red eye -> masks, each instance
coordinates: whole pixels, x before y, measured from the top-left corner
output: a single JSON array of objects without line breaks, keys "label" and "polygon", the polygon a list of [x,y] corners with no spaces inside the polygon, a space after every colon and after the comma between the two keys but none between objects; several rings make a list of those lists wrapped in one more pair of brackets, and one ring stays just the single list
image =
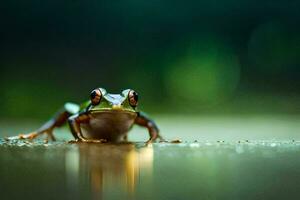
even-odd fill
[{"label": "red eye", "polygon": [[101,89],[96,89],[91,92],[90,97],[92,105],[98,105],[100,102],[102,95],[101,91],[99,90]]},{"label": "red eye", "polygon": [[138,103],[138,95],[135,91],[131,90],[130,90],[128,94],[129,103],[132,107],[136,107]]}]

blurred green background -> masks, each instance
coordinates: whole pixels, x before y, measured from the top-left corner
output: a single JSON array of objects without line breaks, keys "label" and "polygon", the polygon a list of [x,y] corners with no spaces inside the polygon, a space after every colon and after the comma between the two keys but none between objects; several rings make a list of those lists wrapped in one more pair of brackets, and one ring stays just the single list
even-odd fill
[{"label": "blurred green background", "polygon": [[46,118],[68,101],[79,103],[88,99],[91,89],[102,86],[112,93],[119,93],[122,89],[133,88],[140,94],[140,108],[152,113],[227,114],[249,114],[272,113],[299,114],[300,98],[300,30],[299,26],[300,18],[300,1],[257,1],[249,0],[239,1],[235,0],[223,1],[139,1],[135,0],[125,1],[37,1],[33,0],[25,1],[14,0],[1,2],[0,55],[0,107],[2,119],[31,119]]},{"label": "blurred green background", "polygon": [[[1,199],[90,199],[94,196],[98,199],[178,199],[299,199],[300,171],[300,116],[300,0],[267,0],[263,1],[251,0],[204,1],[154,0],[103,1],[57,0],[48,1],[30,0],[3,0],[0,6],[0,185]],[[91,91],[100,86],[112,93],[119,93],[124,89],[131,88],[136,90],[140,97],[139,108],[152,116],[160,128],[162,136],[168,140],[179,139],[184,142],[177,144],[158,143],[146,148],[142,142],[148,139],[147,129],[135,126],[128,139],[136,143],[121,145],[65,144],[72,136],[67,129],[56,129],[58,142],[49,142],[42,140],[29,141],[25,140],[7,141],[1,138],[31,131],[37,128],[68,101],[79,103],[86,101]]]}]

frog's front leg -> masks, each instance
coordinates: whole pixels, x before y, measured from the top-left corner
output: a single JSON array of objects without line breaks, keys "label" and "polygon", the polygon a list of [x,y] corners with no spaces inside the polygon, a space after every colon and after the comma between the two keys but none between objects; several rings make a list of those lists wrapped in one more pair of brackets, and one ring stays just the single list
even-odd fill
[{"label": "frog's front leg", "polygon": [[158,138],[162,141],[166,141],[160,136],[158,127],[157,126],[153,120],[152,120],[143,113],[142,112],[138,112],[138,115],[135,121],[135,124],[145,127],[148,129],[150,138],[149,139],[146,143],[149,144],[153,142]]},{"label": "frog's front leg", "polygon": [[33,139],[43,134],[47,134],[50,139],[55,140],[55,138],[53,134],[53,129],[57,127],[60,127],[65,124],[68,118],[73,114],[78,112],[79,110],[79,106],[75,104],[71,103],[66,103],[63,108],[59,111],[48,121],[44,124],[37,130],[31,133],[27,134],[21,134],[17,136],[7,137],[6,139],[10,140],[17,139]]},{"label": "frog's front leg", "polygon": [[94,139],[88,139],[83,136],[80,126],[80,124],[84,123],[88,123],[90,119],[90,116],[86,113],[79,113],[81,114],[76,114],[70,117],[69,118],[68,120],[71,131],[74,137],[76,142],[85,142],[98,143],[102,143],[107,141],[104,139],[98,139],[100,140]]}]

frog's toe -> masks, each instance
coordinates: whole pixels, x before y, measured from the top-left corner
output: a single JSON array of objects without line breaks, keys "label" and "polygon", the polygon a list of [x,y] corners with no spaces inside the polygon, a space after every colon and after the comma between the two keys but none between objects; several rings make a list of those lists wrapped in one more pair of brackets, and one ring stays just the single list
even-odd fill
[{"label": "frog's toe", "polygon": [[52,141],[56,141],[56,140],[55,136],[54,136],[52,131],[48,131],[46,132],[47,134],[48,139],[51,139]]},{"label": "frog's toe", "polygon": [[152,145],[153,142],[155,142],[155,139],[151,138],[149,140],[145,142],[146,146]]},{"label": "frog's toe", "polygon": [[153,141],[147,140],[149,141],[145,142],[145,147],[151,147],[153,143]]},{"label": "frog's toe", "polygon": [[90,139],[92,140],[87,140],[84,142],[93,143],[105,143],[108,141],[104,139],[96,139],[98,140]]},{"label": "frog's toe", "polygon": [[73,144],[81,142],[79,139],[74,139],[76,140],[72,140],[68,141],[69,144]]}]

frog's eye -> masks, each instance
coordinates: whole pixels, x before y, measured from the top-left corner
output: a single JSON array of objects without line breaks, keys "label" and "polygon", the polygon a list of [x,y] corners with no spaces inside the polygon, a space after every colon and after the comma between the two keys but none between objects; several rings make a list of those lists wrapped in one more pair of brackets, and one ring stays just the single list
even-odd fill
[{"label": "frog's eye", "polygon": [[98,105],[100,102],[102,95],[101,91],[99,90],[101,89],[96,89],[91,92],[90,97],[92,105]]},{"label": "frog's eye", "polygon": [[129,103],[132,107],[136,107],[138,103],[138,95],[135,91],[131,90],[130,90],[128,94]]}]

